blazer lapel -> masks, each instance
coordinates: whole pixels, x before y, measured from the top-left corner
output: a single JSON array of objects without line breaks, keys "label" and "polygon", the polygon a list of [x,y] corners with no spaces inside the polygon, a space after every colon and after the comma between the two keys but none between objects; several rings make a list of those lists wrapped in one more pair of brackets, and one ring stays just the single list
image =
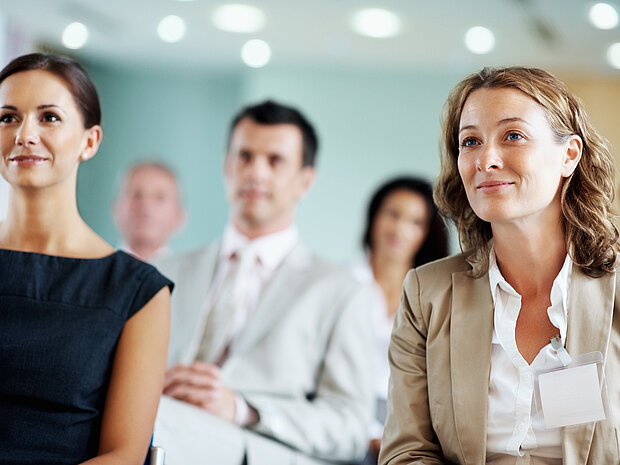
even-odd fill
[{"label": "blazer lapel", "polygon": [[[599,350],[603,355],[605,362],[609,345],[613,317],[616,280],[615,274],[607,274],[599,278],[591,278],[582,273],[577,266],[573,265],[572,280],[570,288],[570,292],[566,348],[571,355],[577,355]],[[563,428],[563,454],[566,465],[586,464],[594,432],[594,423]]]},{"label": "blazer lapel", "polygon": [[450,336],[450,350],[453,404],[456,430],[464,464],[484,464],[486,452],[486,433],[489,379],[493,323],[493,303],[487,274],[477,280],[470,277],[466,271],[452,274],[452,287],[453,291],[451,313]]},{"label": "blazer lapel", "polygon": [[308,282],[306,273],[310,271],[309,266],[312,262],[312,257],[309,252],[302,244],[298,244],[285,259],[283,263],[275,270],[274,274],[264,289],[257,306],[244,327],[232,349],[233,352],[251,347],[270,330],[279,319],[282,314],[288,312],[303,292]]},{"label": "blazer lapel", "polygon": [[192,317],[186,316],[186,321],[190,321],[194,324],[184,324],[191,332],[191,337],[188,342],[182,360],[186,364],[192,363],[195,359],[204,334],[206,322],[212,301],[213,284],[218,264],[221,244],[217,243],[209,247],[199,255],[192,258],[192,262],[188,265],[183,276],[186,281],[183,288],[178,292],[185,292],[191,300],[183,303],[185,308],[175,310],[187,313],[192,312]]}]

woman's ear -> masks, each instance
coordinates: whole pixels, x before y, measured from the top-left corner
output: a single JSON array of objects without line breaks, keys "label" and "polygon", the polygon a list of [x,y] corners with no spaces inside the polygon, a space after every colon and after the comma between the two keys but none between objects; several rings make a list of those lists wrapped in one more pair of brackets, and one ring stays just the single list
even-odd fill
[{"label": "woman's ear", "polygon": [[102,139],[102,129],[99,125],[95,125],[90,128],[86,130],[86,141],[85,146],[80,156],[80,160],[83,161],[87,160],[93,157],[96,153],[98,149]]},{"label": "woman's ear", "polygon": [[583,141],[579,135],[573,134],[566,143],[566,149],[564,159],[562,165],[562,177],[569,177],[573,173],[577,166],[580,160],[582,154],[583,148]]}]

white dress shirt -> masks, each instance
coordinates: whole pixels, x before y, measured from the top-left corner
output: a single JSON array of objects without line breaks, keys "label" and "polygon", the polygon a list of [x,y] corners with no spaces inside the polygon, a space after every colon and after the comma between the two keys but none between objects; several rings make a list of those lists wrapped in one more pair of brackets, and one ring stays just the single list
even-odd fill
[{"label": "white dress shirt", "polygon": [[[500,465],[550,464],[562,464],[561,428],[546,430],[542,419],[536,412],[534,399],[534,371],[561,366],[557,353],[552,347],[550,343],[543,347],[530,365],[523,358],[517,348],[515,333],[516,324],[521,307],[521,297],[503,277],[497,264],[493,248],[490,254],[489,280],[494,306],[494,328],[492,340],[491,365],[490,371],[487,438],[487,463]],[[567,254],[562,268],[553,283],[550,297],[551,305],[547,310],[550,321],[557,328],[563,345],[565,346],[568,314],[568,300],[572,266],[572,262]]]},{"label": "white dress shirt", "polygon": [[389,370],[388,351],[391,333],[394,320],[394,316],[389,316],[387,310],[387,301],[384,293],[379,285],[375,280],[373,272],[367,257],[358,259],[349,267],[354,277],[359,281],[369,286],[372,291],[372,318],[374,343],[373,362],[374,377],[373,379],[375,395],[380,398],[386,400],[387,396],[389,379]]},{"label": "white dress shirt", "polygon": [[[390,371],[388,357],[388,351],[395,315],[389,316],[387,300],[383,291],[375,279],[368,257],[363,257],[353,262],[350,267],[350,271],[357,280],[369,286],[371,290],[371,317],[373,336],[373,358],[372,362],[374,391],[376,398],[386,402],[387,398]],[[376,417],[369,429],[370,438],[380,438],[383,432],[383,422]]]},{"label": "white dress shirt", "polygon": [[[236,310],[231,345],[232,345],[258,304],[261,293],[278,267],[295,246],[300,238],[296,226],[291,226],[287,229],[263,236],[251,240],[238,231],[233,225],[229,223],[224,232],[220,254],[212,291],[207,299],[207,308],[211,308],[219,296],[223,281],[230,271],[236,252],[250,244],[257,259],[252,269],[250,269],[244,284],[246,288],[245,297],[240,308]],[[235,423],[245,426],[255,420],[254,416],[245,400],[240,396],[236,394],[236,402]]]},{"label": "white dress shirt", "polygon": [[236,313],[236,319],[233,332],[233,340],[241,331],[253,311],[257,306],[262,291],[277,268],[298,242],[299,237],[297,229],[293,226],[283,230],[251,240],[238,231],[233,225],[229,224],[226,228],[223,237],[218,266],[215,277],[213,294],[209,300],[214,303],[220,295],[218,295],[223,280],[229,273],[235,253],[250,244],[257,259],[247,276],[245,299],[241,306]]}]

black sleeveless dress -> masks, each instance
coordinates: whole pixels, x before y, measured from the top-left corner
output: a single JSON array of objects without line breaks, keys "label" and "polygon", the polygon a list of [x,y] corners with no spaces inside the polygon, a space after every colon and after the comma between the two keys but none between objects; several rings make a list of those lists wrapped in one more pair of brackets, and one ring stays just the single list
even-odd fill
[{"label": "black sleeveless dress", "polygon": [[121,252],[97,259],[79,259],[0,249],[0,464],[22,465],[75,464],[97,455],[102,414],[116,346],[125,322],[138,311],[165,285],[172,290],[173,284],[153,267]]}]

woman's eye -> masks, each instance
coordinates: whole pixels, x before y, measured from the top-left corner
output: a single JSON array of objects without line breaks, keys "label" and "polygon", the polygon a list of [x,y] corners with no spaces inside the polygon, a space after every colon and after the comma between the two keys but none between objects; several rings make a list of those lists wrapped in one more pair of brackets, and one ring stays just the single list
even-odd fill
[{"label": "woman's eye", "polygon": [[388,210],[387,213],[389,217],[395,220],[398,220],[400,216],[399,212],[396,210]]},{"label": "woman's eye", "polygon": [[56,114],[52,113],[45,113],[42,117],[42,121],[50,123],[56,122],[60,121],[60,119]]},{"label": "woman's eye", "polygon": [[6,124],[11,123],[16,121],[16,119],[14,115],[10,114],[5,114],[0,116],[0,123]]},{"label": "woman's eye", "polygon": [[461,147],[468,147],[477,145],[478,143],[476,139],[469,137],[470,138],[465,138],[461,143]]},{"label": "woman's eye", "polygon": [[522,135],[521,134],[514,132],[512,132],[507,135],[508,140],[517,140],[522,139]]}]

